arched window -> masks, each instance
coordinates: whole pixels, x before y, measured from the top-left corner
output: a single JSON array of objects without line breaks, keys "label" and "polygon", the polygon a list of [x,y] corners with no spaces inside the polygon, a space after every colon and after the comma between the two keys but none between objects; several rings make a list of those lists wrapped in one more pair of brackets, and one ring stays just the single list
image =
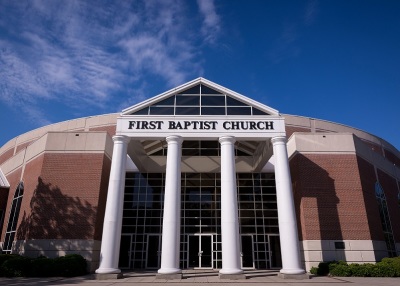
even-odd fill
[{"label": "arched window", "polygon": [[12,203],[11,209],[4,241],[3,252],[7,254],[11,253],[12,247],[13,242],[15,237],[17,226],[19,214],[23,196],[24,190],[24,185],[22,181],[18,184],[18,185],[16,189]]},{"label": "arched window", "polygon": [[379,182],[375,182],[375,194],[379,208],[381,222],[385,240],[388,252],[388,257],[392,257],[396,256],[396,251],[393,233],[389,215],[388,210],[386,198],[384,191],[382,187]]}]

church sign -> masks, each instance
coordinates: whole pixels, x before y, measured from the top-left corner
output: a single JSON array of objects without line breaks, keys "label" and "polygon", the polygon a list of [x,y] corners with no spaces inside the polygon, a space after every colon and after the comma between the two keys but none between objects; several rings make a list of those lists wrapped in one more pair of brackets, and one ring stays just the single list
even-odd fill
[{"label": "church sign", "polygon": [[213,117],[201,119],[190,117],[184,118],[180,117],[179,119],[169,117],[169,118],[125,116],[118,118],[117,126],[117,134],[126,135],[132,137],[163,137],[171,135],[181,135],[185,137],[217,137],[221,135],[230,135],[240,137],[269,137],[285,135],[284,122],[284,118],[274,116],[257,119],[253,118],[240,118],[222,119]]}]

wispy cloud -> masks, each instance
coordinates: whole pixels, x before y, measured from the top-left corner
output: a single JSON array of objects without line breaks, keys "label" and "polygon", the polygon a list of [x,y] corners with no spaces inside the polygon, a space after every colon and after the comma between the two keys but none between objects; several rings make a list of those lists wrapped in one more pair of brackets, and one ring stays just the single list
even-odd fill
[{"label": "wispy cloud", "polygon": [[201,32],[206,42],[213,44],[217,39],[219,35],[221,28],[221,20],[219,16],[216,11],[216,6],[215,8],[214,0],[197,0],[197,2],[204,20],[201,28]]},{"label": "wispy cloud", "polygon": [[[125,101],[128,92],[132,104],[144,98],[143,88],[149,76],[154,76],[165,83],[168,88],[202,74],[201,55],[197,48],[201,43],[214,43],[220,30],[221,20],[212,1],[199,1],[198,6],[188,7],[188,2],[183,0],[145,1],[123,1],[113,2],[74,0],[62,2],[48,0],[26,1],[3,0],[0,5],[0,64],[0,100],[13,108],[29,109],[31,114],[40,122],[48,122],[45,113],[40,111],[41,100],[62,104],[78,109],[86,105],[91,105],[106,109],[112,101],[117,108]],[[201,36],[195,28],[202,25]],[[202,22],[194,23],[196,18],[202,18]]]},{"label": "wispy cloud", "polygon": [[306,6],[304,16],[304,21],[306,25],[310,25],[313,24],[318,14],[319,7],[318,9],[319,4],[317,0],[308,0]]}]

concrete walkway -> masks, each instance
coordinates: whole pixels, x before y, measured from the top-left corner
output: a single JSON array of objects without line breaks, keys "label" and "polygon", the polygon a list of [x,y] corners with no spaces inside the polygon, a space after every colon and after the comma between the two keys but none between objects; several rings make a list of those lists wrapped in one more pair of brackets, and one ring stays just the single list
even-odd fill
[{"label": "concrete walkway", "polygon": [[319,286],[342,286],[346,285],[359,286],[400,286],[400,278],[369,278],[347,277],[313,277],[307,280],[297,280],[281,279],[277,277],[277,271],[265,270],[255,270],[245,271],[246,280],[226,280],[218,278],[218,272],[213,270],[185,270],[183,273],[183,278],[178,280],[170,280],[156,279],[156,272],[130,272],[124,273],[124,278],[116,280],[94,280],[92,275],[72,278],[0,278],[0,285],[33,285],[37,286],[42,285],[76,285],[95,286],[93,285],[107,286],[111,285],[120,286],[134,285],[141,286],[148,286],[166,284],[172,286],[201,286],[201,284],[220,286],[224,285],[235,286],[241,285],[252,286],[259,286],[264,285],[271,286],[275,285],[284,286],[289,285],[300,286],[304,285]]}]

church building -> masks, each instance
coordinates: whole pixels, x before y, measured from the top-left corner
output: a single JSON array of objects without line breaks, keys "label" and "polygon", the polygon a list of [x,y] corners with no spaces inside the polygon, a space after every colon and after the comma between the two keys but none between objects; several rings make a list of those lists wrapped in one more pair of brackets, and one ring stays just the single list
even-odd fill
[{"label": "church building", "polygon": [[0,246],[3,253],[14,253],[34,257],[41,255],[55,257],[77,252],[87,259],[91,271],[101,275],[118,275],[123,270],[152,270],[162,277],[179,277],[184,269],[215,269],[224,278],[241,276],[246,269],[278,269],[282,275],[302,275],[322,261],[343,260],[352,263],[375,263],[383,258],[400,256],[400,152],[388,142],[372,134],[341,124],[300,116],[283,114],[273,108],[203,78],[198,78],[116,113],[75,119],[46,126],[15,137],[0,148]]}]

